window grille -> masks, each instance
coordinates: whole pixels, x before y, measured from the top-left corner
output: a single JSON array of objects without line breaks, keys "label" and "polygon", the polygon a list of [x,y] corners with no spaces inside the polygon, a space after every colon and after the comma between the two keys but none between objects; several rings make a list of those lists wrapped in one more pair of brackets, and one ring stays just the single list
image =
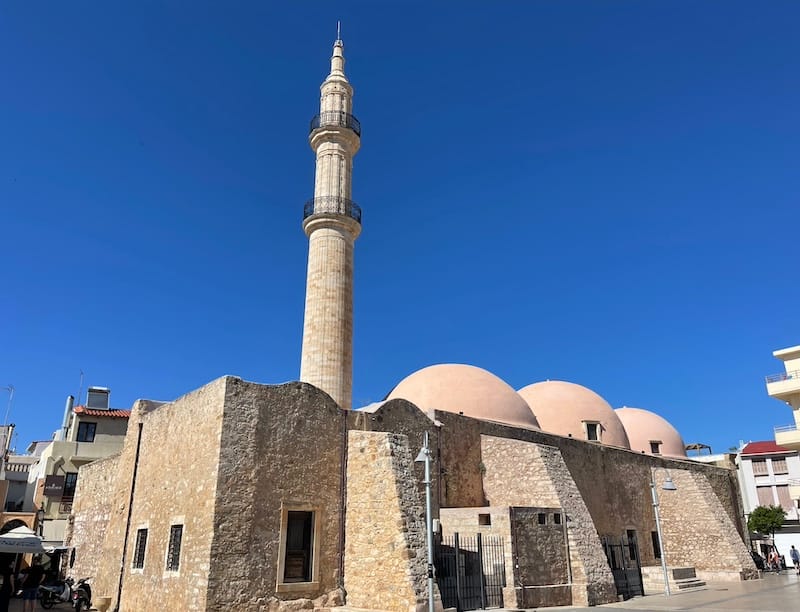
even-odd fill
[{"label": "window grille", "polygon": [[133,560],[133,569],[142,569],[144,565],[144,561],[148,534],[148,529],[138,529],[136,539]]},{"label": "window grille", "polygon": [[169,571],[178,571],[180,566],[180,558],[182,535],[183,525],[172,525],[170,528],[170,535],[167,555],[166,568]]}]

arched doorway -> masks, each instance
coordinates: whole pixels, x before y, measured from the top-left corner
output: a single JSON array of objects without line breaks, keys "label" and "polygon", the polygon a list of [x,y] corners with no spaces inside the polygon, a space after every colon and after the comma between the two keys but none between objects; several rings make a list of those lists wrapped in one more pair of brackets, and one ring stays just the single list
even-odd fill
[{"label": "arched doorway", "polygon": [[0,535],[1,535],[21,526],[28,527],[27,523],[19,519],[14,519],[5,523],[0,529]]}]

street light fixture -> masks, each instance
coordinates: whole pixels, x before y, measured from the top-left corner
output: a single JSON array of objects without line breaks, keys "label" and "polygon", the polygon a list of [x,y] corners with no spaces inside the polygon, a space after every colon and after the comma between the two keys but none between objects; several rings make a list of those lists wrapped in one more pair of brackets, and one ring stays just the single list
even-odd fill
[{"label": "street light fixture", "polygon": [[414,462],[424,463],[425,467],[424,483],[426,490],[426,523],[427,547],[428,612],[434,612],[434,587],[433,583],[434,577],[433,548],[432,518],[431,503],[431,481],[430,474],[431,454],[429,446],[429,436],[427,430],[424,434],[424,439],[423,446]]},{"label": "street light fixture", "polygon": [[659,513],[659,500],[656,488],[655,479],[655,469],[665,469],[666,475],[662,488],[664,491],[674,491],[678,489],[672,480],[668,470],[664,468],[655,467],[651,469],[651,480],[650,484],[656,525],[661,558],[661,562],[665,586],[664,596],[671,596],[664,544]]},{"label": "street light fixture", "polygon": [[44,503],[42,500],[40,507],[36,512],[36,516],[38,535],[43,538],[43,525],[46,512],[45,513]]}]

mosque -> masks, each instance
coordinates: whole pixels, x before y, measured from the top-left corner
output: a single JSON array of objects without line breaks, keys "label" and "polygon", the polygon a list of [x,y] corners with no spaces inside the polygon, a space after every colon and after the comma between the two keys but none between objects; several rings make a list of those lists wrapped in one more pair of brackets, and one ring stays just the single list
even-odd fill
[{"label": "mosque", "polygon": [[[517,391],[495,375],[475,365],[435,364],[402,378],[382,401],[356,410],[351,407],[354,244],[361,230],[361,209],[351,199],[353,159],[360,147],[361,126],[352,113],[353,90],[345,75],[344,43],[335,41],[329,74],[321,86],[320,113],[311,121],[309,141],[316,155],[314,198],[305,205],[303,229],[310,239],[300,381],[277,385],[258,384],[227,375],[166,404],[142,399],[134,403],[122,452],[81,467],[68,532],[72,575],[94,575],[94,593],[108,597],[116,610],[228,611],[246,612],[335,608],[409,612],[428,609],[428,577],[432,575],[435,608],[479,609],[601,604],[642,593],[694,586],[706,580],[740,580],[758,577],[744,540],[746,533],[735,474],[731,470],[687,460],[681,435],[660,415],[638,408],[614,409],[593,390],[565,381],[535,382]],[[434,562],[429,568],[425,500],[430,484]],[[424,464],[414,459],[427,436],[430,442],[430,480],[426,483]]]}]

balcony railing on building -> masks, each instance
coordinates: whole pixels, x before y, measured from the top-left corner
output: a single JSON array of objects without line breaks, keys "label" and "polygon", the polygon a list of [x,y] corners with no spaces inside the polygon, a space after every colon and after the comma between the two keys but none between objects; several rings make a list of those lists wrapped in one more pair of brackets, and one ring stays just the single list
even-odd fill
[{"label": "balcony railing on building", "polygon": [[783,372],[766,376],[765,379],[767,384],[771,383],[784,381],[789,380],[796,380],[800,379],[800,370],[794,370],[796,371]]},{"label": "balcony railing on building", "polygon": [[774,427],[774,432],[776,435],[780,433],[787,433],[797,431],[797,425],[792,424],[790,425],[780,426]]},{"label": "balcony railing on building", "polygon": [[350,217],[360,224],[362,216],[361,209],[356,203],[346,198],[334,196],[323,196],[314,198],[306,202],[304,209],[304,219],[316,214],[336,214]]},{"label": "balcony railing on building", "polygon": [[357,136],[361,137],[361,126],[359,121],[352,115],[343,111],[323,111],[313,117],[310,123],[310,133],[319,128],[334,127],[340,127],[348,129],[354,132]]}]

